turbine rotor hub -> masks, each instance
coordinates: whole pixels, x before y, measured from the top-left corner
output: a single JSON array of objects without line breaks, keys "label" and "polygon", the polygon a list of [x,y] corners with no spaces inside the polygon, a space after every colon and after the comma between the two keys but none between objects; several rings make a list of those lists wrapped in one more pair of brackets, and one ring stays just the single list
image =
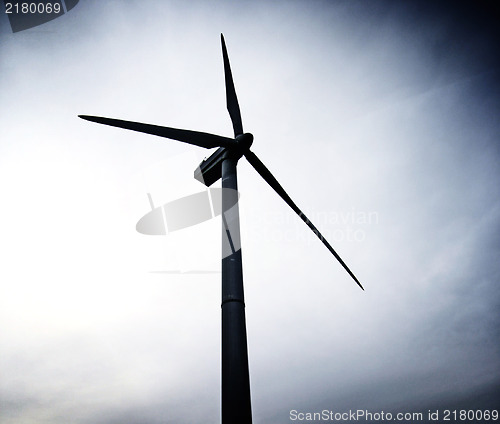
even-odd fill
[{"label": "turbine rotor hub", "polygon": [[253,142],[253,135],[250,133],[246,133],[235,136],[235,139],[237,147],[242,153],[242,154],[248,150],[252,144]]}]

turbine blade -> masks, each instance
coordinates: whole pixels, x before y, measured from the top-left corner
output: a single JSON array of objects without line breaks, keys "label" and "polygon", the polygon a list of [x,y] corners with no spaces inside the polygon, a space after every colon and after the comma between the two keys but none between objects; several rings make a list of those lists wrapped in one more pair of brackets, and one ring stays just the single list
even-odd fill
[{"label": "turbine blade", "polygon": [[227,109],[231,118],[233,126],[235,138],[238,135],[243,134],[243,130],[241,117],[240,110],[235,89],[231,70],[227,51],[223,34],[221,34],[221,39],[224,67],[225,77],[226,97]]},{"label": "turbine blade", "polygon": [[363,291],[364,288],[352,272],[320,232],[297,206],[276,179],[267,168],[254,153],[249,150],[244,154],[246,158],[255,169],[263,178],[278,194],[307,225],[322,242],[359,286]]},{"label": "turbine blade", "polygon": [[229,138],[202,132],[178,129],[123,120],[92,116],[82,115],[77,115],[81,118],[89,121],[140,132],[154,135],[179,141],[206,148],[225,147],[229,147],[235,144],[234,140]]}]

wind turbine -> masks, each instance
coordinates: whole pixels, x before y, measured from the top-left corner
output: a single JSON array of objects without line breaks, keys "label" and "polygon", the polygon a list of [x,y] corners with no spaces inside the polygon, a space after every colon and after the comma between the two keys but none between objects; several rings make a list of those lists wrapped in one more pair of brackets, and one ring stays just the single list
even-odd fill
[{"label": "wind turbine", "polygon": [[260,175],[308,226],[340,263],[363,291],[361,284],[349,268],[319,231],[297,206],[268,169],[250,149],[253,142],[253,134],[244,133],[239,106],[234,86],[232,74],[224,38],[221,33],[221,39],[225,78],[227,108],[231,119],[234,131],[234,138],[226,137],[207,133],[94,116],[78,115],[81,119],[167,138],[210,149],[219,148],[195,170],[195,178],[209,186],[222,177],[222,223],[223,243],[230,243],[231,255],[223,255],[222,262],[222,393],[222,424],[248,424],[252,423],[245,314],[242,265],[240,241],[237,181],[236,169],[238,161],[243,155]]}]

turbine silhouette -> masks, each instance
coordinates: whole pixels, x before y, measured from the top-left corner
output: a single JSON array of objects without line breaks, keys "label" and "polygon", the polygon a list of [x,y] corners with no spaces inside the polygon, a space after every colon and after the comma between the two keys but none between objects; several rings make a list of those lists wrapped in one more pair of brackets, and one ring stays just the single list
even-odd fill
[{"label": "turbine silhouette", "polygon": [[252,421],[251,412],[247,346],[241,250],[240,243],[236,164],[243,155],[259,174],[307,225],[339,262],[361,289],[365,290],[357,278],[325,238],[293,201],[270,171],[250,149],[253,142],[253,134],[244,133],[239,106],[224,38],[221,33],[221,39],[225,79],[227,109],[233,125],[234,138],[200,132],[108,118],[84,115],[79,115],[81,119],[167,138],[209,149],[217,147],[219,148],[195,170],[195,177],[209,186],[222,177],[222,199],[223,243],[229,243],[232,253],[222,259],[222,424],[248,424]]}]

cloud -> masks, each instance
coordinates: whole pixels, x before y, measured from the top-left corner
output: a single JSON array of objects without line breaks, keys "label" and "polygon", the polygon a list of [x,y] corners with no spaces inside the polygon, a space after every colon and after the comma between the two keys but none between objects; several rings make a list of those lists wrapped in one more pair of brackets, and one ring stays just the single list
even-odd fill
[{"label": "cloud", "polygon": [[[254,150],[320,230],[334,238],[334,246],[367,289],[362,293],[319,241],[243,160],[238,166],[252,399],[255,422],[286,422],[290,409],[365,408],[398,410],[462,407],[491,408],[498,389],[498,222],[498,64],[493,53],[498,35],[486,13],[461,3],[452,12],[442,3],[351,2],[211,3],[151,3],[85,2],[61,18],[2,41],[2,134],[0,172],[2,238],[0,370],[0,415],[5,422],[214,422],[219,420],[220,354],[220,276],[154,273],[199,264],[192,244],[207,263],[220,250],[219,222],[160,239],[135,233],[135,224],[150,208],[146,193],[151,192],[157,205],[200,191],[202,186],[191,177],[200,159],[193,147],[78,121],[76,114],[87,113],[231,135],[231,124],[226,112],[218,33],[225,33],[245,128],[255,134]],[[377,216],[367,222],[328,220],[355,213]],[[349,230],[362,230],[363,240],[334,237]]]}]

